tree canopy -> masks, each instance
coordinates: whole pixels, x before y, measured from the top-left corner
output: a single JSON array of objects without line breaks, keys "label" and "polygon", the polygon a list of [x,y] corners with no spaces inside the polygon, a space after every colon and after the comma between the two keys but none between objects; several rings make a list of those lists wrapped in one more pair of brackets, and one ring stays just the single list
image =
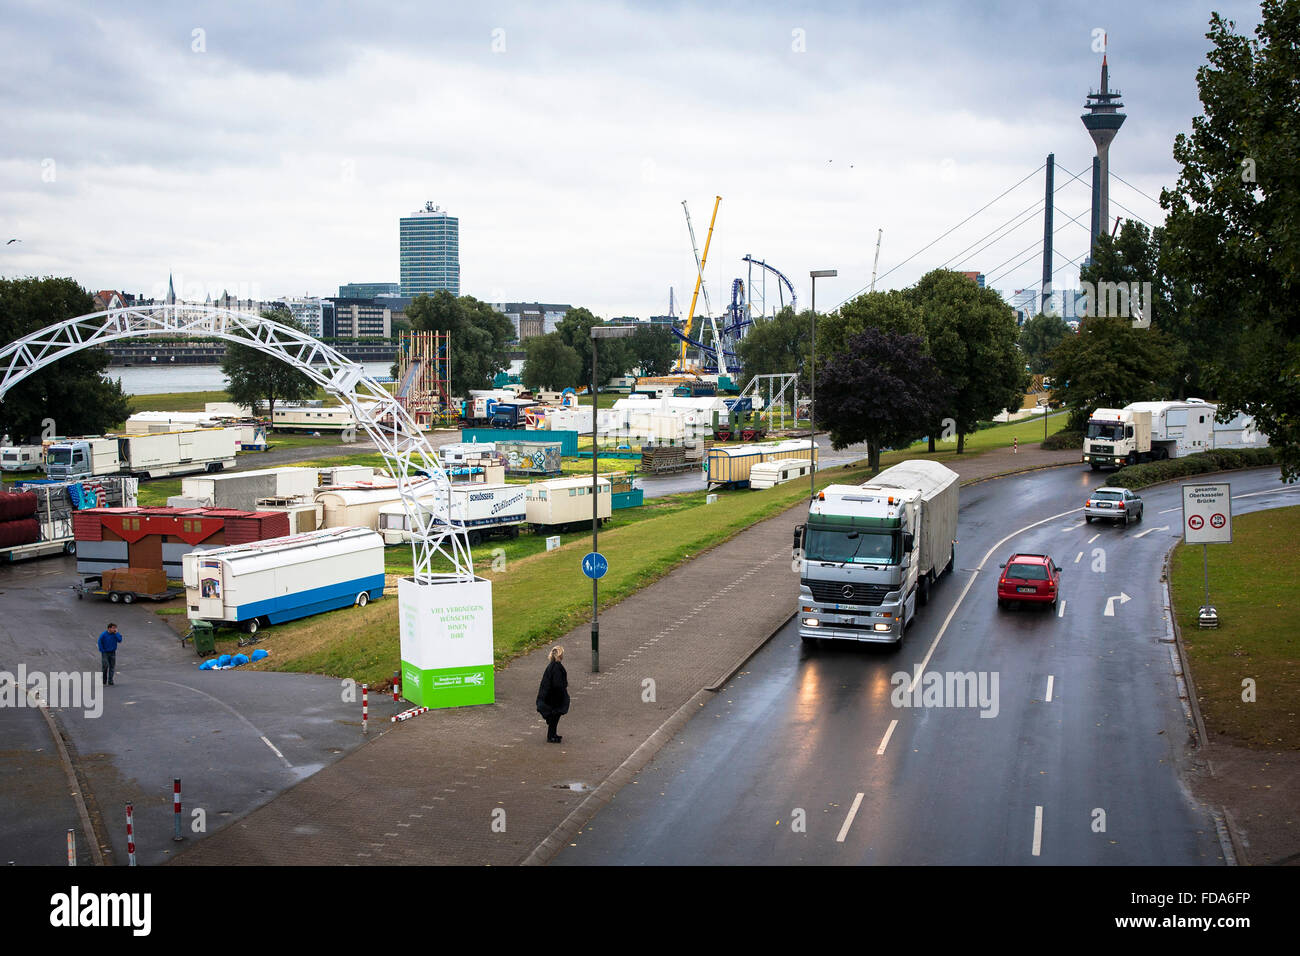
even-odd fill
[{"label": "tree canopy", "polygon": [[[56,364],[30,375],[7,391],[0,406],[0,434],[8,433],[14,441],[40,438],[43,433],[70,436],[103,433],[122,424],[129,415],[129,398],[123,393],[120,380],[112,380],[103,373],[111,361],[108,353],[95,349],[86,349],[60,359]],[[0,279],[0,342],[8,343],[63,320],[95,312],[92,295],[70,278],[45,278]]]},{"label": "tree canopy", "polygon": [[[221,364],[221,369],[227,380],[226,390],[233,402],[248,406],[257,415],[262,405],[266,405],[268,414],[273,420],[276,401],[295,402],[312,398],[316,393],[316,386],[306,374],[277,356],[262,352],[251,346],[228,343]],[[261,317],[303,331],[286,306],[279,306],[262,312]]]},{"label": "tree canopy", "polygon": [[1293,0],[1262,0],[1261,21],[1252,38],[1236,33],[1233,23],[1214,13],[1207,36],[1213,45],[1196,76],[1203,114],[1193,119],[1191,133],[1177,136],[1173,156],[1183,166],[1175,187],[1162,191],[1169,270],[1186,279],[1192,291],[1185,313],[1196,342],[1211,346],[1200,359],[1205,383],[1221,404],[1220,416],[1237,410],[1249,413],[1279,452],[1284,475],[1291,481],[1300,476],[1300,309],[1295,305],[1300,284],[1300,178],[1295,171],[1300,140],[1300,117],[1296,91],[1300,81],[1300,5]]},{"label": "tree canopy", "polygon": [[515,336],[513,325],[507,317],[471,296],[455,296],[447,290],[439,290],[432,295],[422,294],[414,297],[405,312],[413,331],[451,332],[451,390],[453,395],[464,396],[471,389],[490,388],[497,373],[507,369],[508,363],[506,346]]},{"label": "tree canopy", "polygon": [[[655,376],[668,374],[677,360],[679,350],[677,345],[677,341],[666,327],[645,324],[638,327],[634,335],[625,340],[632,364],[631,368],[639,368],[642,375]],[[604,367],[604,347],[602,346],[602,367]]]},{"label": "tree canopy", "polygon": [[[981,288],[960,273],[939,269],[929,273],[905,293],[921,309],[929,350],[950,390],[942,415],[954,420],[958,455],[964,452],[964,435],[973,431],[977,423],[1009,408],[1019,409],[1028,379],[1016,345],[1017,331],[1015,312],[994,290]],[[938,423],[937,419],[929,428],[932,439]]]},{"label": "tree canopy", "polygon": [[1049,371],[1048,355],[1072,332],[1065,319],[1058,315],[1039,313],[1025,322],[1019,331],[1018,344],[1028,366],[1033,374],[1043,374]]},{"label": "tree canopy", "polygon": [[806,310],[797,315],[788,305],[771,318],[757,318],[739,344],[737,351],[747,378],[754,375],[798,373],[805,391],[809,364],[811,333],[811,312]]},{"label": "tree canopy", "polygon": [[924,434],[950,394],[935,361],[925,351],[925,343],[921,335],[900,333],[869,326],[852,335],[819,375],[816,413],[818,426],[829,429],[834,448],[867,441],[870,466],[878,471],[881,447],[902,447]]},{"label": "tree canopy", "polygon": [[521,376],[523,384],[531,390],[576,387],[581,385],[582,360],[576,350],[567,344],[557,332],[531,337],[525,341],[526,356]]}]

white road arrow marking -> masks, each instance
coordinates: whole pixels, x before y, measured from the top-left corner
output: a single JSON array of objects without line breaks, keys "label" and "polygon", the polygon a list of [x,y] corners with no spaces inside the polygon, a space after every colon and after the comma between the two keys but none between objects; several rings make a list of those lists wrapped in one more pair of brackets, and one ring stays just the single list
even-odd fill
[{"label": "white road arrow marking", "polygon": [[1170,526],[1165,526],[1163,527],[1147,529],[1133,536],[1136,538],[1141,538],[1151,533],[1170,530]]},{"label": "white road arrow marking", "polygon": [[1104,612],[1104,616],[1114,616],[1114,603],[1117,599],[1122,605],[1131,600],[1130,596],[1123,592],[1117,596],[1109,596],[1107,600]]},{"label": "white road arrow marking", "polygon": [[1071,531],[1076,530],[1079,528],[1084,527],[1085,523],[1081,521],[1080,523],[1067,526],[1061,529],[1061,533],[1067,533]]}]

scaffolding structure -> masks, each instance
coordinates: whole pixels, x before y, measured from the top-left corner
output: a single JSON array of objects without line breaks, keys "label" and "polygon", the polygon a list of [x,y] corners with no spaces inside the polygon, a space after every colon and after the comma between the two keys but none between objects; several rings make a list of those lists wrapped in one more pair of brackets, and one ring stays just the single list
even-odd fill
[{"label": "scaffolding structure", "polygon": [[403,332],[399,333],[397,389],[395,397],[407,410],[416,423],[423,428],[453,424],[459,417],[459,410],[453,407],[450,384],[451,372],[450,332]]}]

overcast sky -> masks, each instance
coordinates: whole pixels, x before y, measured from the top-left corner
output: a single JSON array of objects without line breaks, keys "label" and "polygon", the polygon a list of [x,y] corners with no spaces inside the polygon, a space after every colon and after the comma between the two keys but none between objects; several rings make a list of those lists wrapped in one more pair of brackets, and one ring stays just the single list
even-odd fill
[{"label": "overcast sky", "polygon": [[[687,200],[702,251],[715,195],[723,196],[705,271],[712,308],[721,310],[749,252],[787,273],[806,305],[810,269],[839,269],[839,278],[818,281],[818,307],[825,311],[869,284],[878,228],[884,230],[878,288],[903,288],[936,266],[982,271],[1004,292],[1040,284],[1042,217],[1036,214],[986,250],[976,240],[1042,199],[1044,156],[1055,153],[1058,185],[1080,175],[1057,192],[1057,288],[1073,286],[1086,249],[1092,145],[1079,120],[1085,95],[1100,79],[1095,33],[1106,32],[1112,85],[1121,89],[1128,119],[1111,149],[1112,170],[1151,198],[1177,178],[1171,143],[1200,111],[1194,73],[1205,61],[1209,13],[1216,8],[1249,34],[1259,19],[1258,4],[1237,2],[943,3],[674,4],[670,3],[220,3],[4,2],[0,2],[0,242],[0,275],[70,275],[88,288],[153,293],[172,271],[183,294],[334,295],[340,282],[398,281],[398,219],[431,200],[460,219],[461,292],[481,299],[573,303],[605,316],[663,314],[671,287],[685,310],[695,271],[681,202]],[[1161,222],[1160,207],[1122,183],[1111,185],[1112,213]],[[1029,181],[907,264],[898,264],[1026,176]]]}]

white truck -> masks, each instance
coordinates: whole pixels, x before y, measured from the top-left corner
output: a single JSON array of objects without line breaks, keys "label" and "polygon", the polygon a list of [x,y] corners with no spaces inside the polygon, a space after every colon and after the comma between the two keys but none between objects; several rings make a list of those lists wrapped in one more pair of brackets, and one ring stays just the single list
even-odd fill
[{"label": "white truck", "polygon": [[1129,404],[1122,409],[1098,408],[1089,417],[1084,438],[1082,458],[1094,471],[1104,467],[1121,467],[1147,461],[1181,457],[1214,448],[1214,419],[1218,407],[1200,399],[1189,399],[1184,401],[1138,402]]},{"label": "white truck", "polygon": [[47,478],[66,481],[110,475],[132,475],[141,479],[199,472],[216,472],[234,464],[241,430],[233,427],[182,430],[144,435],[100,436],[64,440],[50,445],[46,453],[45,469]]},{"label": "white truck", "polygon": [[900,645],[908,622],[912,620],[918,605],[928,604],[930,590],[940,576],[953,567],[959,504],[958,474],[929,460],[911,460],[893,466],[862,485],[829,485],[811,502],[807,523],[795,529],[794,558],[800,577],[798,616],[800,637],[807,641],[824,638]]},{"label": "white truck", "polygon": [[467,398],[461,404],[461,419],[471,425],[485,425],[490,422],[496,404],[500,402],[512,403],[517,400],[515,392],[505,389],[486,389],[482,390],[469,390]]},{"label": "white truck", "polygon": [[[453,523],[465,526],[468,544],[476,545],[489,535],[502,535],[512,538],[517,537],[526,517],[525,486],[501,483],[452,486],[450,514]],[[377,526],[387,546],[411,541],[411,524],[403,503],[393,503],[380,508]],[[443,491],[420,500],[432,513],[447,513]],[[438,509],[439,502],[444,502],[443,507]]]},{"label": "white truck", "polygon": [[84,482],[47,482],[43,481],[21,482],[14,486],[14,490],[33,492],[36,496],[36,512],[32,515],[39,528],[39,539],[29,543],[0,547],[0,563],[24,560],[57,554],[73,554],[77,551],[72,517],[78,509],[93,507],[135,507],[137,503],[138,481],[130,477],[108,477]]},{"label": "white truck", "polygon": [[7,471],[30,471],[39,470],[41,466],[43,449],[41,445],[14,445],[0,449],[0,470]]}]

